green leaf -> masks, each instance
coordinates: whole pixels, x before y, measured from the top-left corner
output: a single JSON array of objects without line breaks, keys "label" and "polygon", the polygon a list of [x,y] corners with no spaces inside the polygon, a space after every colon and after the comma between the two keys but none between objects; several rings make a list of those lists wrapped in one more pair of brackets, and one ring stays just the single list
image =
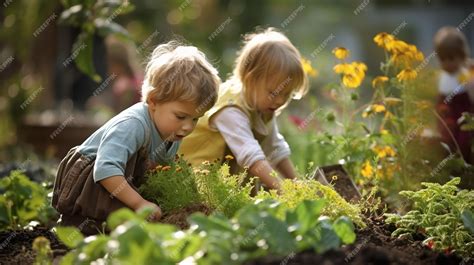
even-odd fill
[{"label": "green leaf", "polygon": [[350,244],[354,242],[356,238],[356,234],[354,232],[354,226],[352,222],[349,218],[345,216],[341,216],[334,222],[333,226],[334,230],[339,237],[341,238],[342,242],[346,244]]},{"label": "green leaf", "polygon": [[71,248],[76,248],[84,239],[84,237],[78,228],[74,227],[56,227],[56,231],[57,235],[62,242],[68,247]]},{"label": "green leaf", "polygon": [[262,219],[263,223],[259,226],[255,227],[256,231],[261,227],[263,236],[268,242],[270,251],[282,255],[286,255],[296,250],[296,244],[294,239],[292,235],[288,232],[288,228],[287,224],[279,220],[272,216],[267,216]]},{"label": "green leaf", "polygon": [[98,31],[99,35],[104,37],[113,34],[123,40],[127,40],[131,41],[132,39],[127,30],[120,25],[114,22],[108,21],[104,19],[96,19],[95,18],[94,23]]},{"label": "green leaf", "polygon": [[317,222],[321,212],[325,204],[325,200],[320,200],[314,201],[304,200],[303,202],[299,204],[295,210],[296,213],[298,217],[298,222],[299,222],[301,226],[300,230],[304,233],[309,229],[314,226],[315,223]]},{"label": "green leaf", "polygon": [[86,74],[92,79],[96,82],[100,82],[102,78],[96,73],[95,68],[93,62],[93,35],[89,33],[82,32],[78,38],[73,46],[72,53],[77,55],[74,60],[79,70]]},{"label": "green leaf", "polygon": [[108,225],[110,229],[114,229],[121,224],[122,224],[127,221],[132,220],[140,220],[140,219],[139,215],[138,215],[131,210],[127,208],[123,208],[114,212],[108,217],[107,222]]},{"label": "green leaf", "polygon": [[322,253],[330,249],[334,249],[339,247],[341,242],[338,235],[335,233],[331,224],[329,218],[325,217],[318,219],[320,220],[319,227],[315,230],[319,232],[319,236],[320,234],[319,240],[313,247],[317,253]]},{"label": "green leaf", "polygon": [[473,234],[474,234],[474,215],[472,211],[467,209],[465,209],[462,213],[461,218],[463,222],[465,227]]},{"label": "green leaf", "polygon": [[197,225],[199,230],[208,232],[213,231],[221,231],[234,232],[229,221],[227,219],[219,218],[215,216],[205,216],[204,214],[200,213],[193,213],[188,219],[188,221],[192,224]]}]

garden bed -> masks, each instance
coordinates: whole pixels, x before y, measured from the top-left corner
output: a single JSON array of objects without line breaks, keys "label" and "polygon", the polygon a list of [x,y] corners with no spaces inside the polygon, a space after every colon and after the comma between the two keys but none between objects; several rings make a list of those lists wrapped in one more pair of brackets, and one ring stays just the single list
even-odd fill
[{"label": "garden bed", "polygon": [[[422,238],[415,237],[415,240],[391,238],[390,234],[395,230],[395,226],[385,224],[381,218],[369,220],[367,228],[357,231],[357,239],[355,243],[336,250],[330,250],[321,255],[317,254],[312,251],[307,251],[282,258],[266,257],[247,263],[247,265],[260,264],[370,264],[441,264],[445,265],[454,264],[474,264],[473,260],[464,260],[454,255],[446,255],[442,253],[437,253],[430,250],[421,243]],[[66,254],[68,250],[66,246],[62,244],[52,232],[45,228],[35,228],[34,230],[6,231],[0,233],[0,242],[6,242],[6,244],[0,248],[0,264],[33,264],[35,253],[32,249],[32,244],[34,239],[39,236],[44,236],[50,240],[53,257],[56,258]],[[183,219],[185,219],[185,214],[179,214],[175,213],[164,217],[167,223],[171,223],[179,226],[183,226]],[[187,214],[200,210],[208,211],[199,205],[185,211],[186,215]]]},{"label": "garden bed", "polygon": [[31,230],[19,230],[15,231],[9,230],[0,232],[0,264],[33,264],[36,255],[34,250],[32,249],[33,241],[38,237],[42,236],[46,238],[50,241],[50,245],[52,252],[53,258],[59,257],[64,255],[68,252],[68,248],[63,244],[59,240],[55,235],[55,234],[48,229],[43,227],[38,227]]},{"label": "garden bed", "polygon": [[432,251],[422,245],[422,238],[416,238],[414,240],[394,238],[389,235],[395,230],[394,226],[385,224],[381,218],[369,220],[367,228],[357,231],[357,238],[355,243],[341,248],[337,250],[331,250],[321,255],[308,251],[288,256],[282,259],[267,257],[247,263],[247,265],[260,264],[288,264],[329,264],[422,264],[437,264],[441,265],[460,264],[474,264],[472,260],[464,260],[454,255],[447,255]]}]

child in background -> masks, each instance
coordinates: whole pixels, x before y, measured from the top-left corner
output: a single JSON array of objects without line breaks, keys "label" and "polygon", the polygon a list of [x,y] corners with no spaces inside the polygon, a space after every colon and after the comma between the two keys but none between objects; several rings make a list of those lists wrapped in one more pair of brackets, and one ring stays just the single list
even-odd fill
[{"label": "child in background", "polygon": [[467,67],[469,52],[467,41],[463,33],[453,27],[443,27],[435,34],[434,41],[435,50],[441,66],[441,70],[438,87],[439,93],[437,108],[442,120],[438,126],[442,137],[442,141],[449,144],[452,149],[456,150],[456,144],[458,145],[465,160],[469,162],[471,158],[470,149],[471,133],[465,131],[461,131],[457,121],[462,115],[463,112],[471,112],[474,105],[474,92]]},{"label": "child in background", "polygon": [[136,210],[148,205],[154,209],[151,218],[156,220],[161,217],[160,207],[146,200],[137,192],[137,188],[143,181],[144,172],[156,163],[168,164],[175,156],[182,138],[190,134],[193,130],[199,117],[215,103],[220,80],[214,67],[206,60],[205,55],[193,46],[180,46],[175,43],[169,43],[158,46],[153,52],[146,69],[145,79],[142,86],[142,101],[125,110],[110,120],[90,136],[82,145],[72,148],[60,164],[55,182],[52,204],[61,214],[60,224],[78,226],[84,234],[97,234],[100,230],[100,226],[111,212],[123,207],[127,207]]},{"label": "child in background", "polygon": [[271,27],[262,32],[246,36],[244,45],[237,59],[233,74],[221,87],[218,101],[214,107],[208,111],[198,124],[194,133],[184,140],[178,152],[184,154],[184,158],[196,166],[205,161],[223,160],[231,154],[240,168],[247,168],[250,175],[256,176],[267,188],[279,190],[281,179],[272,175],[275,168],[283,177],[292,179],[296,177],[295,170],[289,158],[290,154],[290,149],[284,138],[279,134],[276,119],[276,115],[283,110],[292,98],[299,98],[307,92],[307,79],[302,66],[300,54],[286,36]]}]

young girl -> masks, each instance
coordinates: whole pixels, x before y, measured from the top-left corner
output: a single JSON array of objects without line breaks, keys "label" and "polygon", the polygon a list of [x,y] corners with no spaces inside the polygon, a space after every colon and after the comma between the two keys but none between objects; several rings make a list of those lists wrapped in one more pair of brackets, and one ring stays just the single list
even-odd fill
[{"label": "young girl", "polygon": [[291,98],[300,97],[307,91],[307,79],[304,72],[299,52],[285,36],[273,28],[269,28],[262,32],[248,35],[237,59],[233,75],[221,87],[218,101],[214,107],[207,112],[199,122],[194,133],[184,140],[178,152],[184,154],[184,158],[195,165],[208,161],[219,159],[223,160],[227,155],[233,155],[239,167],[247,168],[250,175],[256,176],[264,185],[271,189],[280,189],[280,178],[272,176],[275,168],[282,176],[290,179],[296,177],[294,167],[289,159],[290,149],[283,137],[279,134],[275,116],[285,107]]},{"label": "young girl", "polygon": [[471,143],[473,138],[471,132],[461,130],[458,121],[461,117],[463,112],[473,112],[474,102],[474,90],[473,83],[469,76],[469,67],[468,63],[469,51],[466,38],[462,32],[453,27],[442,27],[436,34],[434,38],[434,44],[436,53],[440,63],[441,69],[438,88],[439,92],[437,106],[437,110],[443,120],[439,122],[438,127],[442,137],[442,141],[450,145],[455,150],[458,145],[465,161],[472,164]]},{"label": "young girl", "polygon": [[52,203],[61,215],[60,225],[76,225],[86,234],[98,233],[100,226],[111,212],[123,207],[128,207],[135,210],[145,206],[151,206],[154,210],[151,219],[160,219],[161,211],[158,206],[146,200],[137,192],[137,188],[143,181],[144,170],[153,167],[155,163],[166,164],[174,158],[181,140],[192,132],[199,117],[215,103],[220,82],[217,72],[197,48],[190,46],[178,46],[175,42],[158,46],[153,52],[146,69],[145,79],[142,86],[142,101],[125,110],[110,120],[89,137],[83,144],[70,150],[60,164],[55,183]]}]

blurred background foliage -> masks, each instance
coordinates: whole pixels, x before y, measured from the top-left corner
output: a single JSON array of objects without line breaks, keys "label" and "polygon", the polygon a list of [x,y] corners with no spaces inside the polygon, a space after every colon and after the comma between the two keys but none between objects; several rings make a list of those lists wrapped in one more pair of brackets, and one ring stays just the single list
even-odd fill
[{"label": "blurred background foliage", "polygon": [[[176,39],[201,48],[218,69],[223,80],[230,74],[243,35],[262,27],[276,27],[285,33],[315,69],[309,94],[302,100],[293,102],[280,118],[281,130],[293,149],[292,159],[302,173],[312,165],[322,165],[340,162],[351,152],[353,160],[361,160],[369,150],[356,150],[350,145],[351,141],[368,141],[355,132],[352,136],[338,138],[342,129],[332,119],[338,119],[341,107],[330,97],[334,82],[339,77],[331,71],[336,61],[331,52],[334,47],[343,46],[351,50],[351,59],[362,61],[368,65],[367,77],[357,92],[356,108],[369,100],[373,92],[370,82],[374,76],[380,75],[380,62],[385,59],[383,51],[377,48],[371,39],[379,32],[387,32],[416,45],[425,55],[428,70],[439,66],[433,54],[432,37],[439,28],[446,25],[458,26],[472,14],[474,4],[468,1],[429,0],[403,0],[341,1],[319,0],[315,1],[253,0],[142,0],[138,1],[90,0],[2,0],[0,15],[0,81],[0,145],[6,148],[23,144],[22,136],[32,123],[59,128],[73,117],[73,124],[81,128],[98,126],[118,111],[121,107],[102,107],[94,102],[97,91],[102,93],[106,104],[116,93],[106,81],[116,82],[114,73],[129,74],[136,84],[142,76],[146,58],[157,44]],[[436,94],[435,75],[429,71],[413,92],[411,99],[433,101]],[[462,29],[470,43],[474,43],[474,27],[470,19]],[[443,151],[426,151],[422,153],[433,161],[443,159]],[[422,124],[433,124],[433,117],[428,113],[419,117]],[[47,133],[43,144],[53,144],[58,140]],[[45,148],[41,153],[59,156],[57,151]],[[87,132],[76,140],[69,136],[71,144],[78,144]],[[419,150],[427,144],[413,144],[408,147]],[[12,160],[10,151],[0,160]],[[436,162],[432,162],[423,174],[431,171]],[[417,113],[418,108],[412,104],[410,111]],[[304,128],[297,123],[306,120]],[[112,68],[111,63],[124,67]],[[20,159],[27,160],[26,154]]]}]

